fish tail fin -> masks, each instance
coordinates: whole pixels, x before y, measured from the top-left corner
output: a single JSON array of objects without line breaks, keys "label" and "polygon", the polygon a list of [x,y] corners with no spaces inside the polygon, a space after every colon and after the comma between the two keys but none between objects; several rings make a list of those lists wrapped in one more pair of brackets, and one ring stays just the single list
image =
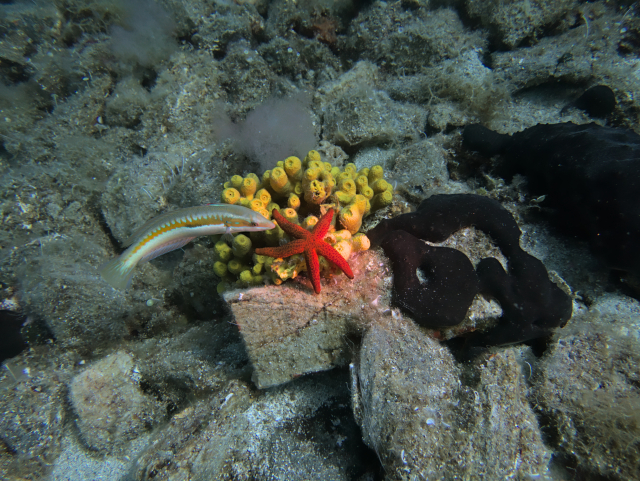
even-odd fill
[{"label": "fish tail fin", "polygon": [[130,286],[136,264],[128,263],[120,256],[101,265],[98,270],[105,281],[116,289],[125,290]]}]

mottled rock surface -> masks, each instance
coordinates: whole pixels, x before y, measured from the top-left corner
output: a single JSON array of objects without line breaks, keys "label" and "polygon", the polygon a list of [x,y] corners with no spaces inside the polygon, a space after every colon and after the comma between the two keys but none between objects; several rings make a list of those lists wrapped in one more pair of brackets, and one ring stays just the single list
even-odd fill
[{"label": "mottled rock surface", "polygon": [[157,432],[147,451],[137,460],[133,471],[135,479],[175,480],[180,479],[272,479],[334,481],[358,479],[362,476],[374,477],[376,462],[360,441],[360,433],[349,412],[346,373],[321,374],[316,377],[298,380],[285,386],[261,393],[253,392],[247,384],[240,382],[231,382],[221,391],[196,403],[175,415],[167,426]]},{"label": "mottled rock surface", "polygon": [[441,479],[486,477],[490,479],[523,478],[546,474],[551,454],[543,443],[537,420],[526,398],[527,390],[517,351],[508,349],[480,359],[464,376],[462,367],[457,365],[448,349],[406,320],[401,319],[394,323],[373,327],[364,337],[357,366],[354,370],[354,410],[362,428],[364,440],[380,456],[388,479]]},{"label": "mottled rock surface", "polygon": [[25,479],[29,476],[42,479],[48,467],[57,457],[61,449],[64,425],[67,420],[65,405],[66,388],[64,382],[64,375],[51,371],[47,361],[48,348],[40,347],[43,357],[26,352],[6,363],[0,371],[0,458],[0,479]]},{"label": "mottled rock surface", "polygon": [[70,386],[70,400],[73,408],[78,417],[77,424],[82,439],[92,449],[108,452],[119,449],[128,441],[138,436],[147,429],[161,420],[165,412],[165,406],[154,397],[143,393],[138,383],[139,377],[133,356],[123,351],[119,351],[98,361],[74,378]]},{"label": "mottled rock surface", "polygon": [[73,238],[61,237],[43,240],[39,250],[34,249],[21,272],[21,302],[27,314],[35,318],[44,320],[56,340],[62,345],[88,350],[98,345],[121,339],[126,335],[127,313],[134,308],[131,302],[122,292],[116,291],[104,282],[95,267],[107,253],[101,246],[94,243],[91,238],[77,235]]},{"label": "mottled rock surface", "polygon": [[575,0],[549,1],[551,0],[515,1],[507,3],[496,1],[466,0],[466,10],[471,16],[479,18],[483,25],[490,30],[491,36],[509,48],[512,48],[523,42],[524,39],[534,37],[542,32],[543,28],[560,20],[564,15],[568,15],[576,4]]},{"label": "mottled rock surface", "polygon": [[638,478],[640,471],[640,383],[640,302],[618,295],[606,295],[587,310],[583,309],[565,328],[557,332],[552,346],[543,359],[534,378],[534,397],[541,412],[551,422],[547,430],[557,446],[580,470],[597,472],[604,476],[630,481]]}]

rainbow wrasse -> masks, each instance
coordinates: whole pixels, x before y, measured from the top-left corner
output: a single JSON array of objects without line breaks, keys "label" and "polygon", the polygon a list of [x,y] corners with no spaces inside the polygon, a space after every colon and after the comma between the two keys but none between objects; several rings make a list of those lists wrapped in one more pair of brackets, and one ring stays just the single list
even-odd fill
[{"label": "rainbow wrasse", "polygon": [[275,224],[256,212],[242,206],[230,205],[217,205],[211,204],[180,209],[165,213],[149,221],[134,232],[124,245],[129,247],[118,257],[102,265],[98,269],[102,276],[112,287],[125,290],[129,285],[135,268],[139,263],[146,262],[165,253],[180,248],[198,236],[221,234],[229,235],[233,233],[259,231],[275,228]]}]

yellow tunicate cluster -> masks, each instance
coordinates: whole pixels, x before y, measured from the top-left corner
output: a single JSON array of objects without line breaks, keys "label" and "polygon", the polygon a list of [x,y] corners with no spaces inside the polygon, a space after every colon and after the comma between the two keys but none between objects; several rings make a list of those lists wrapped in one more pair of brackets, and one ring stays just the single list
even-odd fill
[{"label": "yellow tunicate cluster", "polygon": [[[277,163],[274,168],[265,172],[261,178],[252,173],[244,177],[236,175],[223,185],[222,202],[246,206],[271,220],[272,209],[278,209],[286,219],[310,231],[317,223],[320,216],[330,208],[335,208],[334,225],[325,239],[347,259],[352,253],[369,249],[370,244],[367,236],[359,232],[364,218],[372,212],[390,205],[393,198],[393,186],[384,179],[384,169],[379,165],[358,170],[354,163],[350,163],[340,168],[323,161],[319,151],[311,150],[302,160],[293,156]],[[253,246],[277,246],[291,240],[278,225],[275,229],[238,236],[231,247],[221,239],[214,246],[215,259],[214,272],[223,280],[218,287],[219,292],[235,285],[240,287],[261,284],[269,277],[276,285],[306,269],[306,264],[302,255],[295,255],[285,259],[275,259],[253,254]],[[320,257],[321,271],[332,272],[331,264]]]}]

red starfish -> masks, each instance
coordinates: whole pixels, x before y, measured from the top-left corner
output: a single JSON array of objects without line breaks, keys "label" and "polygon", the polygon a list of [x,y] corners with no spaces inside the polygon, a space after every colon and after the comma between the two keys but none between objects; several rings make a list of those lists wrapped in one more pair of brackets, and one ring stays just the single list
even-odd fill
[{"label": "red starfish", "polygon": [[259,248],[254,251],[258,254],[276,258],[285,258],[297,254],[304,253],[306,264],[315,293],[319,294],[321,290],[318,254],[322,255],[327,260],[342,270],[350,279],[354,278],[350,266],[337,250],[323,240],[329,229],[335,211],[331,208],[326,214],[322,216],[311,232],[285,219],[277,210],[273,208],[272,215],[282,229],[288,234],[297,239],[281,247]]}]

